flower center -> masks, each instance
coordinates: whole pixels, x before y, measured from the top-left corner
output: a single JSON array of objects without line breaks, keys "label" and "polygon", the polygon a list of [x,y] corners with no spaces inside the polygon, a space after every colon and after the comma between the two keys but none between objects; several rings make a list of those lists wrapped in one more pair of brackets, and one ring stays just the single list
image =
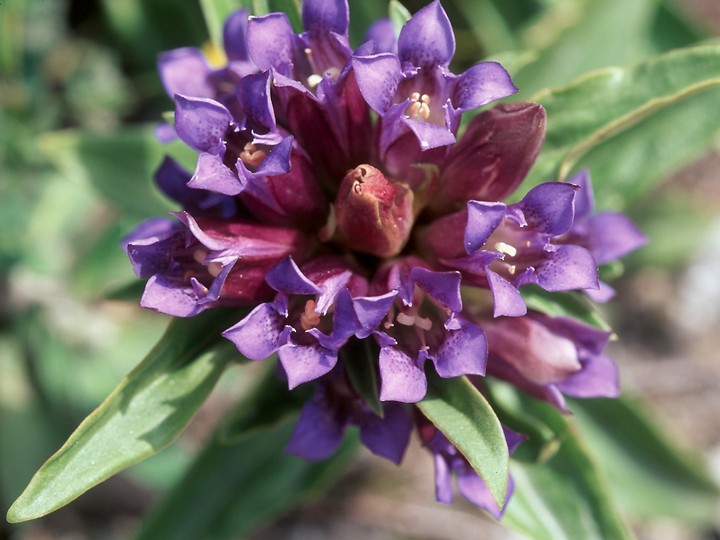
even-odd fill
[{"label": "flower center", "polygon": [[252,143],[246,143],[243,149],[239,156],[241,160],[250,170],[254,171],[263,161],[268,154],[264,151],[259,149]]},{"label": "flower center", "polygon": [[421,94],[418,92],[413,92],[410,97],[411,102],[407,107],[405,111],[405,115],[410,118],[416,120],[427,121],[431,113],[430,104],[430,97],[426,94]]}]

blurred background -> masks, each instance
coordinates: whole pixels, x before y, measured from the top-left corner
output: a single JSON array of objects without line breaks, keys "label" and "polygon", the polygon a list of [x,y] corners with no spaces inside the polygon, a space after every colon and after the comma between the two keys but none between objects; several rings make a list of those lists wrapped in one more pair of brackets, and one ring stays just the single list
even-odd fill
[{"label": "blurred background", "polygon": [[[193,0],[1,0],[0,5],[0,507],[4,513],[34,473],[158,340],[169,318],[136,307],[141,289],[118,242],[142,219],[173,209],[152,186],[152,174],[167,152],[192,168],[194,155],[175,144],[162,145],[154,139],[153,128],[171,106],[155,71],[156,54],[179,46],[203,46],[208,40],[201,3]],[[720,98],[715,90],[698,95],[635,127],[620,140],[600,147],[586,157],[592,171],[599,167],[644,186],[622,195],[598,185],[598,209],[627,211],[651,239],[651,244],[614,269],[619,297],[602,309],[620,338],[610,349],[620,366],[625,391],[691,463],[705,463],[707,474],[720,481],[720,201]],[[443,0],[443,5],[457,28],[456,74],[484,57],[502,59],[522,92],[512,99],[526,99],[541,88],[564,85],[593,68],[633,63],[658,53],[716,38],[720,32],[720,3],[716,0]],[[449,508],[434,503],[431,461],[415,444],[400,469],[364,455],[345,468],[343,482],[318,494],[295,511],[253,533],[253,538],[515,538],[461,501]],[[181,439],[168,449],[100,486],[51,516],[23,525],[0,524],[0,539],[127,539],[179,479],[224,412],[252,385],[254,367],[231,368]],[[679,511],[664,516],[628,499],[633,526],[640,539],[720,539],[720,519],[710,510],[688,510],[706,503],[701,492],[677,490]],[[388,13],[385,0],[351,0],[351,40],[357,46],[369,22]],[[404,3],[412,13],[426,2],[413,0]],[[275,5],[268,1],[255,3],[258,10]]]}]

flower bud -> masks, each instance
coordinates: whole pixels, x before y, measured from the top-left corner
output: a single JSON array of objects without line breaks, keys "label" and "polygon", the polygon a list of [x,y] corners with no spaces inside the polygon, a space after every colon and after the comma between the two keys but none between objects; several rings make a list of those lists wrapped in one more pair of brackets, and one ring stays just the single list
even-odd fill
[{"label": "flower bud", "polygon": [[379,170],[369,165],[360,165],[348,173],[343,180],[335,204],[337,227],[337,238],[354,250],[382,257],[390,257],[398,254],[406,244],[413,224],[413,192],[403,183],[389,181]]}]

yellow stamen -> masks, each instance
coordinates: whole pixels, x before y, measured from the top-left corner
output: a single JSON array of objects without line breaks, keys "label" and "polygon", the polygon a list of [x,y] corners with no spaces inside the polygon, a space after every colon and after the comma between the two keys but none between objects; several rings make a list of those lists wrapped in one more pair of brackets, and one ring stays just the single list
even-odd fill
[{"label": "yellow stamen", "polygon": [[209,65],[214,68],[221,68],[227,65],[228,61],[227,57],[223,49],[211,41],[207,41],[202,46],[202,51]]}]

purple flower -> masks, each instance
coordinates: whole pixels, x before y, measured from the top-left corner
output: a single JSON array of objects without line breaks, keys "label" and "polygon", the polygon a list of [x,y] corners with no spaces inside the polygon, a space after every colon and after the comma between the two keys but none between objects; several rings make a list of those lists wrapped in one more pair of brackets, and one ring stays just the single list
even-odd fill
[{"label": "purple flower", "polygon": [[[546,111],[536,103],[506,103],[478,113],[459,137],[460,116],[517,91],[505,69],[493,62],[480,63],[457,76],[448,69],[456,45],[449,19],[437,0],[412,15],[396,39],[386,21],[373,25],[365,42],[353,51],[348,42],[349,13],[347,0],[306,0],[302,5],[303,32],[295,34],[286,15],[279,12],[248,19],[246,11],[233,14],[225,26],[226,67],[211,68],[198,49],[178,49],[160,57],[161,77],[175,104],[174,133],[198,155],[192,174],[168,158],[155,176],[160,189],[180,206],[174,217],[145,220],[124,242],[136,274],[148,279],[141,305],[176,316],[190,316],[218,306],[251,305],[250,312],[222,333],[247,358],[259,362],[276,354],[290,389],[311,383],[316,391],[302,411],[287,450],[308,459],[323,459],[335,451],[349,425],[359,428],[361,440],[373,452],[399,463],[408,442],[416,403],[426,396],[429,370],[443,378],[494,376],[565,409],[563,396],[615,396],[618,387],[616,366],[602,353],[609,334],[570,320],[528,311],[518,290],[531,283],[550,291],[599,290],[598,266],[634,250],[645,239],[622,214],[593,214],[589,179],[581,174],[568,183],[548,182],[531,189],[519,203],[507,204],[536,159],[545,135]],[[468,462],[426,418],[415,423],[435,459],[438,500],[451,501],[451,476],[456,475],[461,494],[498,517],[501,512]],[[359,391],[351,374],[363,359],[370,387]],[[506,431],[508,446],[514,448],[518,436]],[[359,343],[367,358],[355,358]]]},{"label": "purple flower", "polygon": [[[452,477],[456,478],[458,490],[463,497],[488,512],[496,519],[500,519],[511,496],[514,488],[512,477],[509,478],[507,494],[504,503],[501,508],[495,503],[485,482],[480,478],[457,448],[451,444],[443,434],[431,423],[425,417],[417,416],[418,430],[422,443],[433,455],[435,470],[435,479],[436,499],[445,504],[451,504],[453,500]],[[504,427],[503,429],[510,454],[521,444],[525,437]]]}]

